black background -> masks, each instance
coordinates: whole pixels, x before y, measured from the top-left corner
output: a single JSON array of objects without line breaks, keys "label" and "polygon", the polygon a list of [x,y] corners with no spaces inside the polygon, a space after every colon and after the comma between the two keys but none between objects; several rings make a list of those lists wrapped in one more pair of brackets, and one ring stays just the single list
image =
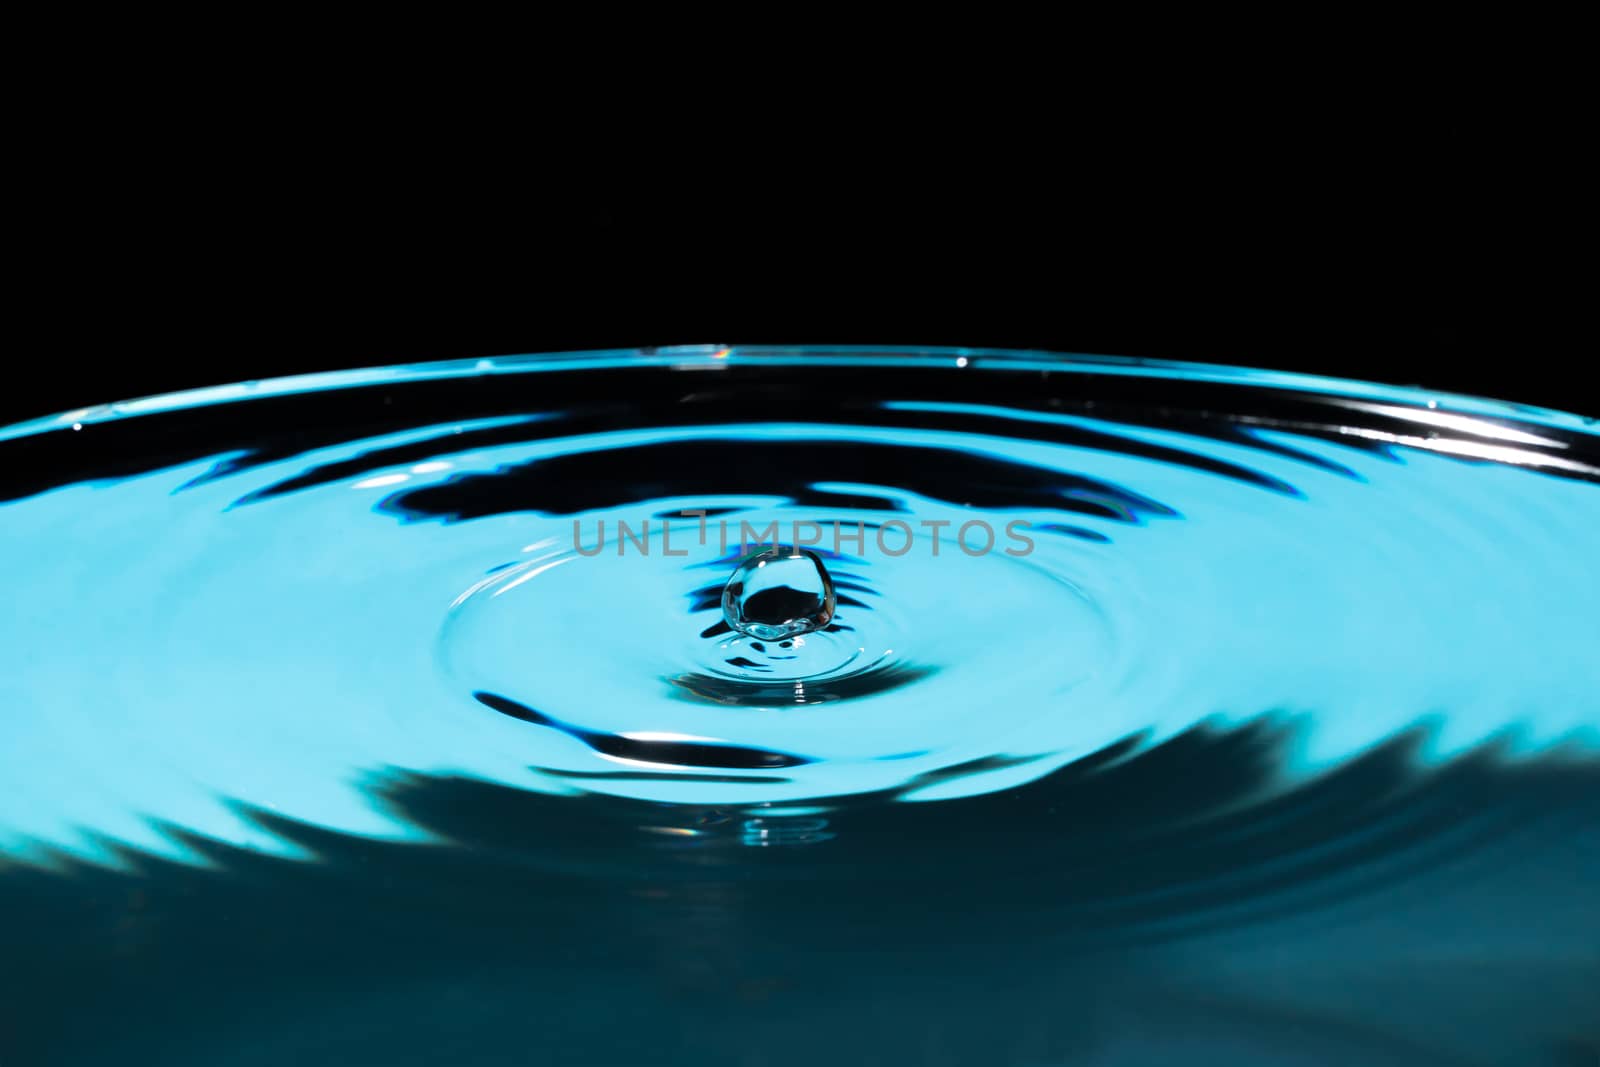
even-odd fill
[{"label": "black background", "polygon": [[1205,119],[1099,137],[1047,130],[1007,130],[982,141],[929,124],[912,144],[864,128],[837,143],[711,153],[661,137],[600,161],[533,143],[532,155],[488,156],[469,146],[267,152],[243,143],[193,147],[138,181],[96,184],[71,200],[74,224],[37,263],[48,324],[12,349],[15,374],[0,400],[0,419],[15,419],[153,392],[312,370],[541,351],[693,343],[841,343],[1021,347],[1261,366],[1427,386],[1591,413],[1599,406],[1585,386],[1594,344],[1575,326],[1579,302],[1576,170],[1560,137],[1526,121],[1521,110],[1474,107],[1413,112],[1384,119],[1289,115],[1228,131]]}]

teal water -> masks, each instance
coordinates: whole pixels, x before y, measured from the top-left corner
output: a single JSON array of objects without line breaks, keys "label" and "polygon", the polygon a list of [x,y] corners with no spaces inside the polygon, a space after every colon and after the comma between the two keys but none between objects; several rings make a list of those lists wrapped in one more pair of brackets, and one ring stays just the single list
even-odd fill
[{"label": "teal water", "polygon": [[1600,1054],[1600,653],[1600,434],[1584,417],[1474,399],[1265,372],[1031,353],[707,347],[401,367],[265,382],[127,402],[0,430],[0,649],[0,1064],[648,1064],[745,1065],[1586,1064]]}]

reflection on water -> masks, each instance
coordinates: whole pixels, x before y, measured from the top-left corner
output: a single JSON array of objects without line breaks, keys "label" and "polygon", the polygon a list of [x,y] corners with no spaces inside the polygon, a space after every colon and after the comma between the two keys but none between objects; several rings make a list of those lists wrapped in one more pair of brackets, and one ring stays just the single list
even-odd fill
[{"label": "reflection on water", "polygon": [[1583,1063],[1600,930],[1590,898],[1600,872],[1600,766],[1551,758],[1513,767],[1491,747],[1433,770],[1417,770],[1415,735],[1395,740],[1314,783],[1257,805],[1287,736],[1265,725],[1223,732],[1199,728],[1133,758],[1109,752],[1013,790],[942,804],[854,803],[819,817],[549,795],[463,778],[396,776],[370,784],[383,803],[448,845],[367,841],[253,810],[243,813],[316,858],[302,863],[169,830],[212,862],[211,870],[130,852],[125,871],[69,862],[62,870],[13,869],[0,876],[0,908],[31,921],[6,927],[8,1004],[18,1010],[21,1062],[101,1063],[115,1046],[126,1062],[203,1063],[333,1062],[456,1063],[806,1063],[1369,1064]]}]

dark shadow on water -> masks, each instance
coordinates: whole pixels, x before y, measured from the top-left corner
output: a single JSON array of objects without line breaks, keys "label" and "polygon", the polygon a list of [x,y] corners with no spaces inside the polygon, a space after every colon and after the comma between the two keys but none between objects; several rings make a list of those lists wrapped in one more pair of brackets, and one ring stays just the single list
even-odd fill
[{"label": "dark shadow on water", "polygon": [[[1492,745],[1435,768],[1418,764],[1419,735],[1401,737],[1291,791],[1272,788],[1293,739],[1288,729],[1266,721],[1230,730],[1200,728],[1153,748],[1126,741],[1025,786],[966,799],[920,804],[860,796],[819,815],[776,817],[757,808],[675,806],[604,797],[547,795],[467,779],[391,775],[372,783],[375,799],[442,843],[373,842],[250,810],[249,817],[318,857],[312,862],[278,858],[171,831],[215,864],[208,870],[132,853],[124,873],[70,862],[64,871],[0,870],[0,1063],[49,1064],[799,1064],[1469,1064],[1498,1064],[1429,1018],[1431,995],[1418,985],[1402,1025],[1285,988],[1198,983],[1191,977],[1268,930],[1290,957],[1330,915],[1461,915],[1428,931],[1352,942],[1348,948],[1374,976],[1399,960],[1483,957],[1482,1004],[1455,1004],[1444,1014],[1559,1064],[1592,1038],[1592,1022],[1558,1007],[1505,1022],[1492,1002],[1527,982],[1521,971],[1497,970],[1491,934],[1531,907],[1553,915],[1600,872],[1600,765],[1587,756],[1509,764]],[[1600,918],[1565,935],[1600,945]],[[1444,887],[1461,899],[1452,912],[1428,901]],[[958,775],[1006,769],[1003,762],[959,770]]]},{"label": "dark shadow on water", "polygon": [[611,757],[684,768],[759,769],[779,769],[803,765],[812,761],[808,758],[778,751],[726,744],[675,740],[642,739],[584,729],[553,718],[526,705],[497,694],[479,691],[472,695],[483,705],[519,721],[560,731],[598,752]]}]

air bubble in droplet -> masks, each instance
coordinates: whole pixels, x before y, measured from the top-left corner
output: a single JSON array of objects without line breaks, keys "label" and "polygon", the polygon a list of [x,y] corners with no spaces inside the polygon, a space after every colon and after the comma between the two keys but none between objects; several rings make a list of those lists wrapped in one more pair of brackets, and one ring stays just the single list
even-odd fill
[{"label": "air bubble in droplet", "polygon": [[835,594],[831,578],[819,556],[807,549],[778,546],[761,552],[744,561],[730,578],[724,590],[722,600],[724,619],[734,630],[762,640],[781,640],[821,629],[832,621],[835,610]]}]

